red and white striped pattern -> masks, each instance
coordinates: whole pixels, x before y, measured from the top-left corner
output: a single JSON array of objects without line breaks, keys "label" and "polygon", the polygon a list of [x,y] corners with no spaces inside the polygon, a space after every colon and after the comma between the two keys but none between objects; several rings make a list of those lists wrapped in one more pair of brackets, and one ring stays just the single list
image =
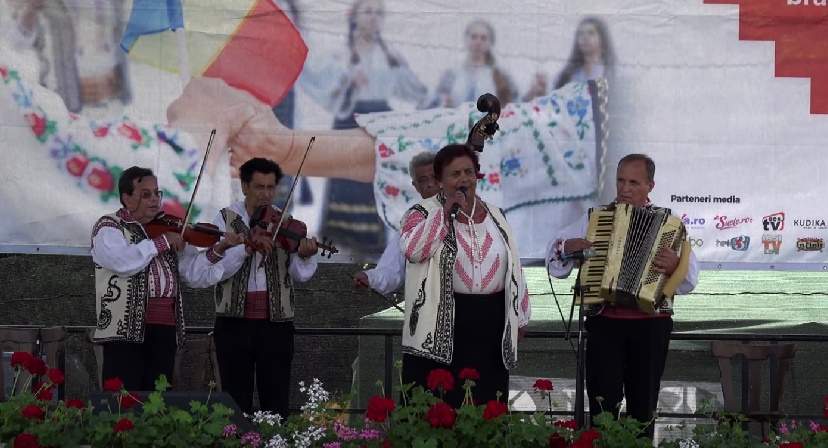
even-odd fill
[{"label": "red and white striped pattern", "polygon": [[476,241],[469,225],[457,223],[455,229],[459,249],[455,265],[454,288],[456,292],[468,294],[488,294],[504,290],[506,272],[507,248],[492,219],[488,215],[482,223],[474,224],[474,231],[478,239]]}]

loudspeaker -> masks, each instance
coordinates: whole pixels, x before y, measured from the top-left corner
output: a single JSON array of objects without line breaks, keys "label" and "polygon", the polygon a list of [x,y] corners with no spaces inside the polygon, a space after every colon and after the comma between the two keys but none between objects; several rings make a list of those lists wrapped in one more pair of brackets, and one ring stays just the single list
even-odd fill
[{"label": "loudspeaker", "polygon": [[[191,401],[206,402],[209,394],[209,404],[219,403],[231,409],[233,413],[230,417],[231,422],[235,424],[243,431],[251,431],[255,429],[255,425],[245,418],[240,408],[230,395],[225,392],[214,392],[210,394],[204,391],[168,391],[162,393],[165,403],[169,406],[189,411]],[[113,392],[94,392],[89,395],[94,414],[106,411],[117,412],[118,405]],[[133,395],[143,403],[152,391],[129,391]],[[137,413],[141,413],[141,405],[135,407]]]}]

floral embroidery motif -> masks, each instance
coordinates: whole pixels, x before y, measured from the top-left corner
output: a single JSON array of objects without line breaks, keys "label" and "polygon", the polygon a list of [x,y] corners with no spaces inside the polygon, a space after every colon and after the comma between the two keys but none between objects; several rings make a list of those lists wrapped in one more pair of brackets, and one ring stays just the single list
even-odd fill
[{"label": "floral embroidery motif", "polygon": [[[200,163],[200,151],[196,149],[185,150],[179,142],[177,133],[157,125],[150,129],[139,126],[128,119],[109,121],[91,121],[79,129],[77,123],[82,117],[75,114],[67,114],[69,120],[47,114],[41,107],[34,104],[32,91],[20,77],[18,71],[0,65],[0,77],[5,85],[9,87],[11,97],[31,129],[34,137],[47,148],[59,171],[77,180],[78,187],[97,194],[100,201],[118,203],[117,183],[124,168],[114,161],[119,159],[117,153],[109,160],[89,152],[96,140],[124,138],[133,150],[152,149],[157,136],[159,141],[167,144],[174,153],[186,161],[186,168],[173,173],[182,191],[191,191]],[[166,208],[175,209],[183,214],[184,208],[174,191],[164,189]],[[193,219],[197,218],[200,209],[193,207]]]},{"label": "floral embroidery motif", "polygon": [[[596,178],[591,168],[599,164],[597,143],[602,137],[589,134],[603,129],[592,122],[602,118],[600,114],[593,115],[595,102],[602,100],[600,91],[593,92],[588,83],[571,83],[529,103],[510,103],[503,108],[499,122],[501,129],[480,155],[481,168],[485,176],[478,180],[477,191],[486,200],[501,206],[508,212],[524,208],[545,207],[551,204],[591,200],[595,198]],[[424,151],[436,151],[448,144],[465,142],[470,125],[483,115],[470,104],[464,104],[452,109],[428,110],[371,114],[357,117],[358,123],[377,138],[375,148],[377,159],[374,192],[385,223],[396,230],[406,210],[420,200],[410,183],[408,164],[413,156]]]},{"label": "floral embroidery motif", "polygon": [[381,158],[387,158],[396,153],[385,144],[381,142],[378,148],[378,151]]},{"label": "floral embroidery motif", "polygon": [[589,103],[584,97],[577,97],[577,98],[567,101],[567,111],[570,117],[577,117],[576,127],[580,140],[585,137],[586,130],[588,130],[590,126],[584,120],[588,110]]}]

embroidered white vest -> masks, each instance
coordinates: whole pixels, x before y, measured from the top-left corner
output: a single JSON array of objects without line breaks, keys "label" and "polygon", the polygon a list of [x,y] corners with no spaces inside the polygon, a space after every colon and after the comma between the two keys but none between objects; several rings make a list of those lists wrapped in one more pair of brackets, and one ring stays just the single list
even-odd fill
[{"label": "embroidered white vest", "polygon": [[[269,320],[273,322],[288,321],[293,320],[294,316],[295,300],[293,286],[293,281],[289,274],[290,255],[281,248],[276,248],[266,262],[265,272],[268,296]],[[254,257],[250,255],[245,260],[243,265],[235,275],[217,285],[214,291],[216,310],[216,316],[243,318],[249,277],[254,267],[252,266]],[[231,228],[233,232],[249,236],[250,229],[240,216],[228,208],[220,210],[227,230]]]},{"label": "embroidered white vest", "polygon": [[[144,342],[145,326],[145,317],[149,288],[148,290],[149,267],[129,277],[122,276],[95,263],[96,305],[97,326],[93,338],[96,342],[119,341],[139,343]],[[148,238],[142,227],[139,223],[125,221],[116,214],[109,214],[99,219],[94,226],[93,235],[102,227],[114,227],[121,231],[130,244],[136,244]],[[175,309],[177,344],[183,345],[185,329],[180,282]],[[177,276],[178,270],[178,260],[175,252],[168,251],[158,255],[167,259]]]},{"label": "embroidered white vest", "polygon": [[[457,254],[457,245],[454,228],[449,226],[449,230],[434,254],[427,262],[419,263],[406,262],[405,309],[402,342],[402,352],[449,364],[453,361],[454,323],[455,301],[453,287],[454,266]],[[505,322],[501,350],[504,366],[508,369],[515,368],[517,361],[518,316],[520,301],[524,294],[525,283],[514,238],[504,216],[500,210],[483,204],[499,230],[507,249],[505,293]],[[420,213],[427,217],[444,206],[438,195],[424,200],[410,209],[408,213]]]}]

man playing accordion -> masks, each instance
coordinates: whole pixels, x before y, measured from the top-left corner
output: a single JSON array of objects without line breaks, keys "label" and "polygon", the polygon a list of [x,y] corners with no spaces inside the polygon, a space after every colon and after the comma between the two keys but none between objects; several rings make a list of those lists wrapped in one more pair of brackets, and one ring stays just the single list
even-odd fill
[{"label": "man playing accordion", "polygon": [[[647,432],[652,438],[654,427],[653,422],[672,329],[672,293],[667,293],[668,287],[664,287],[664,293],[647,312],[645,306],[624,306],[621,300],[612,300],[589,306],[585,325],[588,332],[586,360],[586,384],[589,401],[590,414],[593,418],[603,411],[619,413],[621,401],[625,396],[627,414],[648,425]],[[616,184],[617,190],[615,202],[602,211],[618,208],[646,214],[658,214],[659,209],[651,204],[648,196],[654,187],[655,163],[647,155],[629,154],[618,162]],[[682,225],[676,245],[666,247],[662,244],[656,245],[651,258],[651,271],[671,278],[677,286],[673,289],[676,294],[686,294],[693,290],[698,280],[698,262],[686,244],[681,251],[674,250],[684,238]],[[548,248],[546,264],[549,274],[558,278],[567,278],[576,263],[574,253],[594,246],[587,238],[587,218],[562,231],[561,237],[551,242]],[[596,242],[595,253],[602,254]],[[631,261],[623,257],[622,266]],[[687,252],[682,258],[679,252]],[[632,231],[626,238],[631,239]],[[585,306],[590,301],[584,299]]]}]

